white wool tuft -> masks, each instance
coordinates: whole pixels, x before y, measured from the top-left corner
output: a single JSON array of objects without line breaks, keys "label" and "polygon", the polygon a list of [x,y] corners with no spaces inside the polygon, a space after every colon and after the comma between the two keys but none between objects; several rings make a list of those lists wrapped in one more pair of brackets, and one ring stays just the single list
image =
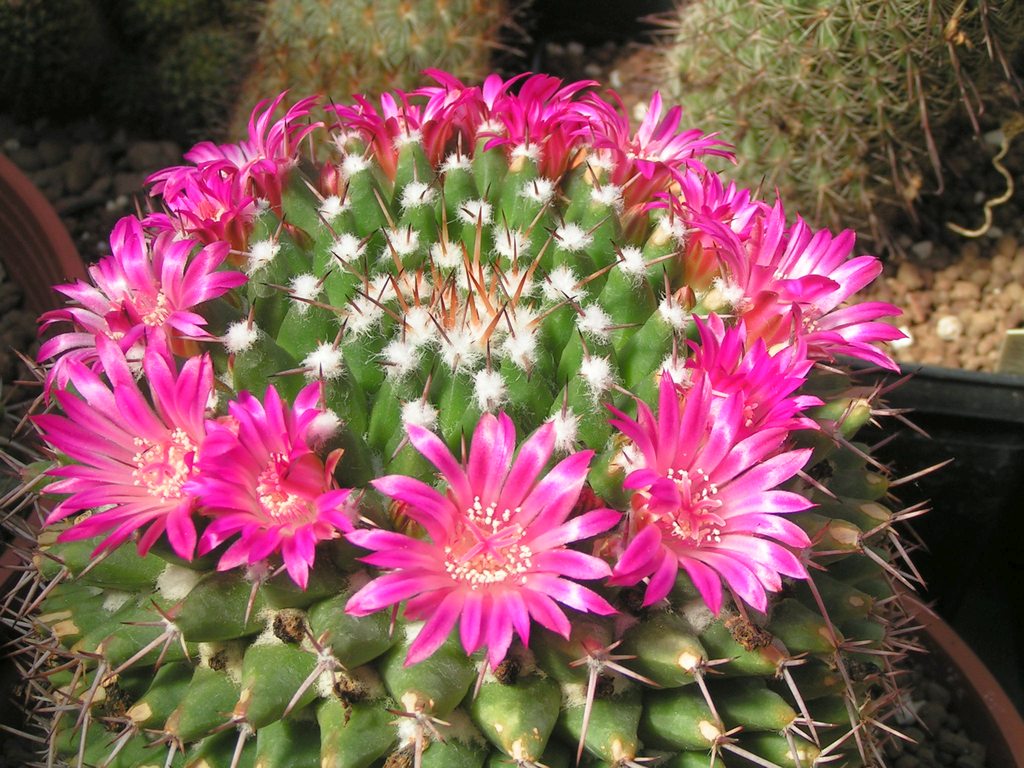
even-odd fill
[{"label": "white wool tuft", "polygon": [[338,195],[330,195],[324,199],[319,208],[319,213],[327,222],[331,222],[344,211],[350,208],[351,202],[347,197],[343,200]]},{"label": "white wool tuft", "polygon": [[560,249],[569,252],[576,252],[584,250],[592,244],[593,236],[573,221],[562,225],[556,228],[554,235]]},{"label": "white wool tuft", "polygon": [[667,296],[659,304],[658,310],[662,318],[677,331],[684,331],[690,322],[690,316],[682,304],[677,301],[672,300],[671,296]]},{"label": "white wool tuft", "polygon": [[375,329],[384,312],[382,308],[367,298],[360,296],[353,299],[349,304],[349,310],[347,314],[345,323],[347,332],[356,336],[363,335]]},{"label": "white wool tuft", "polygon": [[307,302],[316,300],[320,293],[322,286],[316,275],[310,274],[302,274],[293,278],[289,287],[294,304],[300,312],[305,312],[310,307]]},{"label": "white wool tuft", "polygon": [[319,413],[310,423],[308,427],[308,435],[311,443],[315,445],[321,445],[325,443],[337,433],[341,426],[341,418],[332,410],[326,410]]},{"label": "white wool tuft", "polygon": [[393,145],[396,150],[400,150],[402,147],[413,144],[418,144],[422,142],[422,133],[419,129],[409,130],[406,126],[406,129],[400,132],[393,140]]},{"label": "white wool tuft", "polygon": [[430,257],[434,265],[441,269],[447,269],[462,270],[464,265],[462,246],[458,243],[438,241],[430,246]]},{"label": "white wool tuft", "polygon": [[471,166],[470,158],[467,155],[454,152],[448,155],[443,162],[440,169],[441,173],[445,173],[454,170],[469,170]]},{"label": "white wool tuft", "polygon": [[634,278],[638,278],[644,275],[647,269],[647,265],[641,250],[635,246],[625,246],[619,251],[621,258],[619,264],[619,268],[626,274]]},{"label": "white wool tuft", "polygon": [[403,257],[412,254],[417,250],[419,243],[419,232],[411,227],[401,227],[396,229],[390,229],[386,231],[386,237],[388,244],[384,248],[381,255],[381,259],[390,259],[392,248],[399,257]]},{"label": "white wool tuft", "polygon": [[364,242],[354,234],[346,232],[339,236],[330,247],[331,252],[338,260],[344,264],[352,262],[360,258],[364,254],[366,246]]},{"label": "white wool tuft", "polygon": [[567,454],[572,452],[577,442],[578,430],[580,416],[567,406],[563,412],[559,411],[550,419],[554,426],[555,439],[554,448],[556,452]]},{"label": "white wool tuft", "polygon": [[477,128],[477,135],[492,134],[496,136],[500,136],[505,134],[505,127],[503,123],[496,119],[484,120]]},{"label": "white wool tuft", "polygon": [[521,230],[504,227],[495,227],[493,231],[494,251],[500,256],[514,262],[518,260],[528,258],[530,254],[529,239]]},{"label": "white wool tuft", "polygon": [[588,390],[595,401],[599,398],[614,385],[614,376],[611,364],[607,357],[591,356],[585,356],[580,365],[580,374],[583,378]]},{"label": "white wool tuft", "polygon": [[252,244],[249,251],[246,272],[251,275],[260,269],[271,263],[278,253],[280,249],[280,245],[274,241],[268,240],[263,240]]},{"label": "white wool tuft", "polygon": [[226,333],[221,339],[230,354],[235,354],[246,351],[255,343],[259,336],[260,332],[255,323],[250,324],[248,321],[239,321],[229,326]]},{"label": "white wool tuft", "polygon": [[510,152],[511,158],[522,158],[535,161],[539,161],[540,157],[540,146],[537,144],[518,144]]},{"label": "white wool tuft", "polygon": [[603,171],[610,172],[615,169],[616,163],[610,149],[599,149],[589,153],[586,160],[587,165],[593,172]]},{"label": "white wool tuft", "polygon": [[330,342],[322,342],[302,360],[302,367],[309,369],[307,376],[313,379],[333,380],[342,376],[344,372],[344,358],[340,349]]},{"label": "white wool tuft", "polygon": [[402,192],[401,197],[400,204],[403,210],[410,210],[420,207],[432,205],[437,196],[436,190],[428,184],[416,181],[412,181],[406,185]]},{"label": "white wool tuft", "polygon": [[130,592],[111,589],[108,589],[103,592],[104,598],[102,604],[102,609],[109,613],[114,613],[126,604],[132,596]]},{"label": "white wool tuft", "polygon": [[519,196],[542,205],[546,204],[552,198],[555,189],[555,185],[553,181],[544,177],[539,177],[525,182],[519,191]]},{"label": "white wool tuft", "polygon": [[510,360],[519,368],[523,370],[529,370],[537,360],[537,338],[535,332],[518,332],[514,335],[510,334],[503,339],[500,347],[501,353]]},{"label": "white wool tuft", "polygon": [[413,400],[403,404],[401,410],[401,418],[403,423],[407,425],[412,424],[427,429],[432,429],[436,426],[438,413],[436,408],[431,404],[423,400]]},{"label": "white wool tuft", "polygon": [[369,168],[370,164],[362,155],[352,154],[348,154],[341,165],[342,174],[347,180]]},{"label": "white wool tuft", "polygon": [[434,341],[437,335],[437,329],[427,308],[421,305],[411,306],[404,316],[405,338],[410,345],[418,347]]},{"label": "white wool tuft", "polygon": [[577,325],[580,331],[585,335],[599,341],[608,341],[612,320],[599,304],[592,304],[583,309],[582,315],[577,316]]},{"label": "white wool tuft", "polygon": [[681,357],[677,354],[670,353],[662,363],[659,369],[658,378],[662,372],[666,372],[676,384],[685,386],[690,383],[692,376],[692,369],[685,367],[685,358]]},{"label": "white wool tuft", "polygon": [[545,298],[554,302],[560,302],[566,299],[576,301],[582,294],[582,290],[578,285],[579,279],[567,265],[559,265],[548,274],[543,289]]},{"label": "white wool tuft", "polygon": [[474,375],[474,393],[479,409],[483,412],[491,412],[497,410],[506,399],[506,386],[504,380],[499,372],[483,368]]},{"label": "white wool tuft", "polygon": [[392,339],[383,349],[381,353],[382,362],[386,367],[388,376],[397,379],[401,379],[420,365],[420,352],[417,347],[405,340],[399,339]]},{"label": "white wool tuft", "polygon": [[591,198],[594,203],[609,207],[616,211],[620,211],[623,207],[623,199],[622,188],[616,185],[610,183],[593,187],[591,191]]},{"label": "white wool tuft", "polygon": [[183,600],[198,582],[203,574],[199,571],[171,564],[168,564],[160,574],[156,582],[156,588],[163,598],[173,603]]},{"label": "white wool tuft", "polygon": [[734,282],[725,279],[721,277],[716,277],[712,282],[712,289],[717,292],[722,303],[727,307],[734,310],[738,308],[743,304],[746,297],[744,289],[739,285]]},{"label": "white wool tuft", "polygon": [[441,356],[451,370],[470,370],[475,368],[482,356],[482,352],[478,344],[478,335],[467,328],[459,328],[446,331],[447,338],[441,338]]},{"label": "white wool tuft", "polygon": [[466,200],[458,209],[458,217],[465,225],[474,226],[479,222],[485,226],[490,224],[492,220],[493,207],[490,203],[483,199]]}]

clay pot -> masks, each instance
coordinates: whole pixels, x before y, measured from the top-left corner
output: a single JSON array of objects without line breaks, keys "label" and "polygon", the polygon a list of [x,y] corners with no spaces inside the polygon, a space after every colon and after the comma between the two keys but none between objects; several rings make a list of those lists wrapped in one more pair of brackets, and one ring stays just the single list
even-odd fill
[{"label": "clay pot", "polygon": [[26,176],[4,155],[0,153],[0,258],[9,276],[22,290],[25,309],[38,314],[62,305],[61,297],[51,289],[54,284],[86,278],[85,266],[70,236],[51,205]]},{"label": "clay pot", "polygon": [[935,613],[914,596],[904,596],[904,600],[923,629],[924,640],[939,665],[955,670],[956,692],[959,704],[958,712],[972,738],[987,745],[988,764],[1002,768],[1024,768],[1024,720],[991,672],[957,633]]}]

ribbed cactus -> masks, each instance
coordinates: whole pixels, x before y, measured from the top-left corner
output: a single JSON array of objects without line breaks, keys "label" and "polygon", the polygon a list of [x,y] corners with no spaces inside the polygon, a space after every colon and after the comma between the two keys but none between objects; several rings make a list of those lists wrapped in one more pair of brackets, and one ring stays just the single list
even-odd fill
[{"label": "ribbed cactus", "polygon": [[878,765],[897,691],[903,610],[894,582],[908,580],[887,496],[888,480],[852,436],[872,415],[873,392],[823,362],[846,354],[892,367],[871,342],[893,339],[889,304],[841,305],[881,269],[874,257],[849,258],[854,236],[814,231],[707,171],[703,159],[724,150],[654,100],[639,130],[585,84],[537,76],[470,87],[436,71],[437,86],[351,105],[300,101],[273,123],[277,102],[261,105],[242,144],[195,146],[184,165],[154,176],[155,214],[117,224],[109,257],[92,268],[93,283],[62,287],[72,305],[45,317],[46,327],[71,325],[41,349],[51,410],[34,420],[54,454],[47,493],[59,495],[32,558],[37,575],[14,622],[26,632],[33,691],[51,699],[50,752],[73,764],[359,768],[543,766]]},{"label": "ribbed cactus", "polygon": [[294,93],[319,93],[340,102],[358,93],[376,93],[396,88],[409,90],[419,84],[419,71],[431,67],[447,69],[459,77],[480,81],[489,70],[491,55],[498,43],[498,31],[507,20],[507,4],[485,0],[370,0],[267,0],[261,21],[254,65],[245,85],[233,123],[238,133],[243,135],[251,104],[266,94],[290,89]]},{"label": "ribbed cactus", "polygon": [[949,153],[963,154],[962,137],[983,126],[996,129],[1020,108],[1021,86],[1016,60],[1024,29],[1024,10],[1019,3],[948,0],[858,0],[854,2],[747,2],[743,0],[703,0],[682,5],[665,60],[665,88],[684,105],[691,120],[718,127],[725,139],[736,144],[745,159],[740,178],[794,202],[812,220],[826,226],[852,225],[882,240],[890,239],[894,212],[917,209],[923,200],[949,187],[985,189],[979,180],[950,177]]}]

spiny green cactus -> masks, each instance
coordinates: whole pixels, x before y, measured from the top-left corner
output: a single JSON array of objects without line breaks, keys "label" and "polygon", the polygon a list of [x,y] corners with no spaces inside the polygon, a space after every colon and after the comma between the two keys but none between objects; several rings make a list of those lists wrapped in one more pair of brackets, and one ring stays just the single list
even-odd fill
[{"label": "spiny green cactus", "polygon": [[1022,92],[1016,56],[1024,33],[1024,7],[1015,2],[978,2],[974,0],[857,0],[853,2],[748,2],[744,0],[704,0],[682,4],[664,60],[666,89],[697,123],[720,126],[723,136],[751,160],[741,171],[745,183],[779,193],[821,226],[853,226],[883,242],[890,239],[894,212],[917,209],[923,199],[942,192],[946,186],[981,183],[949,177],[946,152],[964,150],[953,141],[981,126],[998,127],[1018,109]]},{"label": "spiny green cactus", "polygon": [[5,64],[0,69],[0,100],[4,111],[24,116],[59,115],[64,117],[82,108],[94,106],[92,98],[109,50],[108,36],[101,16],[91,0],[70,0],[56,4],[45,0],[1,0],[0,5],[0,56]]},{"label": "spiny green cactus", "polygon": [[375,0],[267,0],[260,26],[254,67],[246,82],[233,122],[234,134],[243,135],[250,105],[263,95],[291,89],[295,93],[319,93],[341,102],[358,93],[375,93],[395,88],[410,89],[418,82],[419,72],[430,67],[450,70],[455,76],[478,81],[488,72],[492,53],[498,41],[498,31],[507,20],[507,3],[484,0]]},{"label": "spiny green cactus", "polygon": [[[67,415],[43,414],[35,421],[56,453],[72,455],[50,491],[71,494],[51,515],[31,559],[37,575],[12,622],[28,636],[20,658],[49,717],[50,754],[77,765],[291,768],[627,767],[876,765],[895,691],[903,610],[893,582],[905,579],[885,473],[868,464],[867,447],[851,442],[872,414],[872,392],[838,371],[809,371],[813,361],[842,350],[891,366],[867,341],[887,338],[877,304],[855,317],[833,307],[878,270],[871,258],[847,261],[852,237],[815,235],[708,173],[699,157],[721,149],[697,132],[678,132],[678,111],[661,118],[659,102],[634,138],[613,104],[544,76],[472,89],[440,73],[441,84],[399,108],[394,100],[328,108],[326,138],[305,100],[271,125],[275,102],[255,113],[247,143],[196,146],[187,165],[155,176],[160,213],[119,223],[95,286],[67,288],[70,298],[121,295],[121,308],[93,321],[85,306],[50,314],[46,322],[107,324],[91,348],[74,330],[47,342],[48,393]],[[465,596],[458,632],[436,622],[450,604],[410,617],[416,597],[392,613],[380,587],[404,576],[388,559],[407,555],[432,572],[397,602],[449,579]],[[224,506],[252,492],[244,536],[223,551]],[[659,445],[660,502],[641,475]],[[631,547],[663,523],[665,542]],[[146,345],[140,381],[130,371],[139,343]],[[657,568],[636,567],[653,553],[668,553]],[[225,482],[216,498],[186,495]],[[567,455],[534,485],[553,454]],[[800,294],[801,311],[777,298]]]}]

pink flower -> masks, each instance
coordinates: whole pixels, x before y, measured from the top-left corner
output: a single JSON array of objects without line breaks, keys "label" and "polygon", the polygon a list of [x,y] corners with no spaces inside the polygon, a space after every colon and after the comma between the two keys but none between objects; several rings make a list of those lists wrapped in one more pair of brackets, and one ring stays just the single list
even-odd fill
[{"label": "pink flower", "polygon": [[208,356],[190,358],[177,374],[170,354],[159,342],[148,345],[142,362],[150,398],[145,396],[133,378],[124,355],[114,342],[101,335],[95,343],[100,367],[110,383],[105,383],[96,372],[77,361],[68,362],[67,375],[74,390],[56,390],[54,396],[66,415],[46,414],[33,417],[45,441],[75,462],[50,470],[49,474],[65,478],[48,486],[49,493],[71,494],[54,508],[45,523],[52,524],[83,510],[98,509],[61,534],[60,540],[79,540],[110,532],[95,552],[115,549],[139,529],[147,528],[137,542],[139,553],[144,555],[165,530],[176,554],[190,560],[195,549],[196,533],[192,517],[198,500],[185,486],[195,476],[197,452],[203,444],[205,432],[204,414],[213,383],[213,368]]},{"label": "pink flower", "polygon": [[628,519],[627,540],[609,583],[630,586],[648,577],[644,605],[651,605],[669,594],[681,565],[710,608],[717,614],[722,604],[722,579],[744,601],[762,612],[767,606],[766,591],[780,591],[783,577],[807,578],[806,569],[787,547],[805,548],[811,544],[803,530],[780,515],[804,510],[813,505],[800,494],[774,489],[794,476],[808,460],[811,450],[781,451],[787,432],[784,428],[763,429],[741,438],[744,420],[743,397],[739,392],[719,401],[713,395],[708,377],[703,374],[683,398],[667,373],[662,375],[657,419],[644,402],[639,402],[637,421],[614,409],[614,424],[631,442],[624,453],[631,468],[623,486],[634,491]]},{"label": "pink flower", "polygon": [[713,392],[721,400],[737,393],[742,397],[744,419],[738,435],[741,439],[760,430],[780,427],[790,430],[818,427],[814,421],[801,414],[805,409],[823,404],[816,396],[794,394],[804,383],[813,363],[807,356],[806,344],[800,339],[770,355],[762,339],[748,340],[743,319],[736,325],[727,327],[718,315],[712,314],[704,318],[694,316],[700,342],[687,342],[693,352],[684,365],[696,374],[706,374]]},{"label": "pink flower", "polygon": [[112,254],[89,268],[93,284],[81,282],[56,288],[78,304],[46,313],[42,318],[42,328],[61,322],[70,322],[74,329],[57,335],[42,344],[39,360],[57,359],[49,375],[48,386],[55,381],[62,387],[66,382],[65,365],[73,359],[90,365],[97,359],[96,339],[102,336],[115,340],[124,352],[143,340],[148,329],[160,329],[172,345],[182,339],[200,341],[212,338],[205,328],[206,318],[192,310],[202,303],[220,296],[247,280],[241,272],[219,269],[228,253],[227,243],[214,243],[196,252],[196,243],[190,240],[179,240],[168,232],[149,238],[136,218],[128,216],[117,222],[111,236]]},{"label": "pink flower", "polygon": [[826,230],[815,232],[799,217],[792,227],[787,227],[782,207],[779,203],[756,218],[747,238],[742,238],[729,228],[704,225],[705,232],[714,233],[716,250],[723,268],[723,286],[727,292],[736,294],[735,309],[745,320],[749,337],[764,339],[770,350],[789,343],[798,335],[805,341],[811,358],[831,360],[837,355],[856,357],[891,370],[898,369],[892,359],[872,344],[903,338],[903,333],[881,318],[900,315],[899,308],[887,303],[871,302],[842,306],[848,299],[878,276],[883,267],[875,256],[850,257],[855,238],[854,232],[847,230],[835,236]]},{"label": "pink flower", "polygon": [[515,633],[528,644],[531,619],[566,637],[571,627],[558,602],[579,611],[609,614],[615,611],[603,598],[575,581],[607,577],[611,571],[603,561],[565,546],[607,530],[618,522],[620,513],[601,508],[567,519],[582,490],[593,451],[575,453],[542,474],[554,448],[554,427],[546,423],[524,442],[515,456],[516,438],[512,421],[505,415],[484,414],[475,430],[466,467],[460,464],[436,435],[412,424],[406,425],[411,444],[437,467],[448,486],[444,494],[414,478],[391,475],[372,481],[377,491],[406,505],[405,514],[425,528],[428,540],[383,530],[357,530],[347,535],[352,542],[374,552],[363,560],[391,571],[367,584],[348,601],[347,612],[362,616],[406,600],[405,617],[426,622],[409,651],[405,664],[414,664],[432,655],[459,621],[461,642],[468,654],[484,646],[492,669],[504,658]]},{"label": "pink flower", "polygon": [[218,571],[246,564],[253,565],[279,552],[293,581],[304,589],[315,558],[316,543],[338,537],[338,531],[352,530],[347,508],[350,489],[333,489],[332,474],[341,453],[333,453],[324,463],[308,444],[310,428],[321,413],[322,384],[318,382],[305,387],[296,398],[294,407],[288,408],[273,387],[268,387],[262,403],[245,391],[229,404],[229,417],[208,423],[208,435],[200,460],[200,474],[186,488],[201,499],[204,514],[213,518],[200,537],[199,554],[210,552],[235,534],[241,534],[220,557]]}]

